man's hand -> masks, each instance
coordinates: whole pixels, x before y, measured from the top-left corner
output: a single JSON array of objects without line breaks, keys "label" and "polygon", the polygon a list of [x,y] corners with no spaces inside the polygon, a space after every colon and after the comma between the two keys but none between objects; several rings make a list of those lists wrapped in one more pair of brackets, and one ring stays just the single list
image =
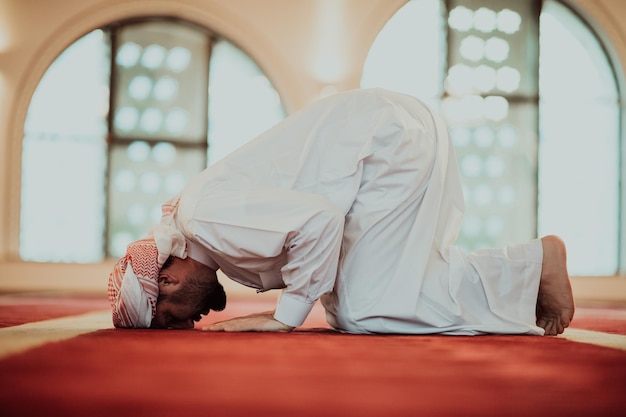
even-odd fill
[{"label": "man's hand", "polygon": [[258,313],[246,316],[215,323],[203,328],[203,330],[208,331],[242,332],[250,332],[255,331],[262,332],[290,332],[294,328],[274,319],[272,310],[268,312]]}]

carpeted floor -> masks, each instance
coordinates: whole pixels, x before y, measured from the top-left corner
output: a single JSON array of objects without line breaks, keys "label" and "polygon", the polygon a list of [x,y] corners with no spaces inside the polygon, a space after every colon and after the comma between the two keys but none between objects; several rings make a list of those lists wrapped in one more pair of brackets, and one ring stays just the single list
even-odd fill
[{"label": "carpeted floor", "polygon": [[0,296],[0,328],[19,325],[32,322],[57,318],[86,313],[92,311],[109,309],[110,305],[106,297],[100,296],[84,296],[51,294],[6,294]]},{"label": "carpeted floor", "polygon": [[[0,361],[0,416],[288,416],[292,417],[309,416],[521,416],[626,416],[623,397],[626,392],[626,348],[610,348],[560,337],[502,336],[459,337],[455,336],[359,336],[334,333],[325,324],[322,310],[318,305],[303,327],[291,334],[231,334],[202,332],[199,327],[220,319],[271,309],[272,301],[233,300],[224,312],[210,314],[193,331],[115,330],[95,322],[108,318],[108,303],[100,298],[0,296],[0,345],[34,334],[53,334],[56,328],[84,329],[80,333],[6,354]],[[580,308],[572,329],[586,335],[604,334],[620,341],[626,333],[626,309]],[[102,312],[80,317],[62,318],[105,308]]]}]

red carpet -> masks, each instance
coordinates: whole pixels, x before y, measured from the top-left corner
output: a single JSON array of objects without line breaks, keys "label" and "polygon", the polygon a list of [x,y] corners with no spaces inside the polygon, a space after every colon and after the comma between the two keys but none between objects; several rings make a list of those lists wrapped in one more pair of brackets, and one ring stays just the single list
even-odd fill
[{"label": "red carpet", "polygon": [[[322,310],[317,308],[304,329],[290,334],[237,334],[209,333],[200,331],[102,330],[61,342],[49,344],[0,360],[0,415],[5,416],[271,416],[306,417],[365,416],[524,416],[626,416],[623,397],[626,392],[626,351],[606,348],[551,337],[505,336],[458,337],[444,336],[362,336],[338,334],[318,327],[324,326]],[[226,312],[209,314],[203,324],[227,317],[265,310],[273,306],[265,302],[245,303],[231,302]],[[603,322],[601,318],[588,313],[586,325]]]},{"label": "red carpet", "polygon": [[10,295],[0,296],[0,328],[18,325],[36,321],[46,320],[85,313],[96,310],[107,309],[111,307],[106,297],[84,296],[46,296]]}]

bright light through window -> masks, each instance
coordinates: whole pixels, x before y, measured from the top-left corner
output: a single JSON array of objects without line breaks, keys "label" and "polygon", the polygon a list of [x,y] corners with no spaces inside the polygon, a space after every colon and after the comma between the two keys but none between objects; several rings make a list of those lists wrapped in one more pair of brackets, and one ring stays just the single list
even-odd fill
[{"label": "bright light through window", "polygon": [[441,0],[411,0],[391,17],[378,35],[371,48],[364,66],[361,82],[361,88],[380,87],[402,92],[422,99],[436,106],[442,92],[445,60],[444,27],[441,21]]},{"label": "bright light through window", "polygon": [[213,45],[209,84],[209,137],[208,164],[212,164],[280,121],[285,117],[279,95],[259,68],[247,55],[230,43],[224,40],[220,40]]},{"label": "bright light through window", "polygon": [[20,248],[21,257],[26,260],[74,262],[92,262],[100,260],[103,255],[102,239],[105,221],[104,217],[105,197],[103,193],[105,181],[106,159],[106,118],[108,107],[108,81],[109,77],[108,44],[101,30],[96,30],[73,44],[54,62],[42,79],[33,96],[25,125],[25,137],[23,143]]},{"label": "bright light through window", "polygon": [[[56,59],[44,75],[32,98],[24,128],[22,172],[20,255],[24,260],[44,262],[99,262],[106,256],[119,257],[125,253],[127,244],[146,235],[151,226],[159,221],[162,203],[179,192],[190,179],[207,165],[207,146],[210,162],[216,161],[284,118],[280,97],[264,74],[248,55],[224,40],[215,40],[204,30],[175,22],[153,20],[122,25],[113,29],[95,30],[75,42]],[[110,77],[112,45],[108,41],[114,38],[118,42],[114,65],[115,77]],[[112,126],[108,126],[109,104],[112,100]],[[109,31],[116,31],[116,36],[109,38]],[[207,91],[207,82],[215,83]]]},{"label": "bright light through window", "polygon": [[[509,2],[506,6],[482,0],[410,0],[383,27],[372,46],[364,66],[361,87],[379,86],[413,95],[429,103],[446,115],[462,172],[467,212],[458,244],[466,249],[512,243],[534,236],[555,233],[561,235],[568,245],[570,274],[579,275],[612,275],[619,268],[620,111],[616,81],[604,48],[579,16],[557,1],[543,0],[540,22],[527,2]],[[443,3],[450,7],[447,19],[440,8]],[[533,28],[540,24],[539,43]],[[539,82],[535,62],[539,50]],[[450,66],[448,73],[443,65],[446,57]],[[450,30],[445,45],[446,23]],[[540,99],[539,108],[534,101],[538,93]]]},{"label": "bright light through window", "polygon": [[616,86],[611,67],[596,38],[568,9],[555,2],[545,2],[541,19],[540,79],[541,83],[539,161],[539,205],[538,226],[540,234],[556,233],[562,236],[568,245],[570,271],[575,274],[586,275],[600,274],[607,275],[614,274],[618,268],[619,208],[619,110]]}]

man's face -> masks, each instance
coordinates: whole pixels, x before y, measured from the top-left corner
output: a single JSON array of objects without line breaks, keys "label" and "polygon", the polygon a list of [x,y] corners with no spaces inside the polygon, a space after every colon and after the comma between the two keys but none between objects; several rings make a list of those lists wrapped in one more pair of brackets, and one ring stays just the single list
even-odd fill
[{"label": "man's face", "polygon": [[168,329],[190,329],[194,327],[195,321],[199,321],[201,317],[201,314],[194,315],[187,306],[173,303],[167,300],[157,302],[156,314],[151,324],[151,328]]},{"label": "man's face", "polygon": [[194,327],[194,322],[201,320],[201,314],[207,314],[208,312],[201,312],[193,310],[196,307],[181,303],[175,303],[170,301],[167,296],[172,294],[183,286],[189,275],[193,262],[190,258],[184,259],[173,257],[169,263],[161,270],[158,281],[159,289],[159,298],[157,303],[156,312],[151,324],[151,328],[170,329],[189,329]]}]

